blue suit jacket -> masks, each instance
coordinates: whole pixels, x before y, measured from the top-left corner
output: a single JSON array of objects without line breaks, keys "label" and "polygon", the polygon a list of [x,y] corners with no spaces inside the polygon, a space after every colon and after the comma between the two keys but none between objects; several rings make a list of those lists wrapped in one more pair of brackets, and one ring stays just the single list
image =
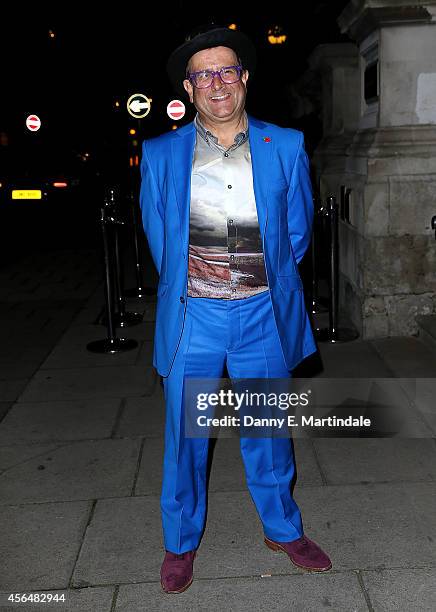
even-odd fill
[{"label": "blue suit jacket", "polygon": [[[249,134],[252,162],[254,191],[263,247],[267,275],[274,315],[287,368],[291,370],[304,358],[317,350],[305,306],[302,285],[297,266],[310,243],[313,214],[313,203],[307,156],[304,149],[303,134],[293,129],[284,128],[249,117]],[[153,365],[162,376],[168,376],[177,351],[184,324],[187,296],[191,172],[196,139],[195,126],[192,122],[182,128],[145,141],[142,148],[140,201],[144,229],[159,276]]]}]

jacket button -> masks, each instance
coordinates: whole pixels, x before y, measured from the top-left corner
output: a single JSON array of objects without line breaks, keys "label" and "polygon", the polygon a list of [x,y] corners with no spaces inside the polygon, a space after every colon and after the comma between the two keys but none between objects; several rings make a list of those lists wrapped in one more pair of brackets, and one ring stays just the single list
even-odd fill
[{"label": "jacket button", "polygon": [[180,302],[183,303],[185,302],[185,299],[182,295],[180,298]]}]

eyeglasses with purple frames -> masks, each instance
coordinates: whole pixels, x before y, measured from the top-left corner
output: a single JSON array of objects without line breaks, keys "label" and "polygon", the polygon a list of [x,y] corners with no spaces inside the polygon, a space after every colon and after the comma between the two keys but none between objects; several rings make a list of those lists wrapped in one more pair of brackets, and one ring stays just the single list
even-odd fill
[{"label": "eyeglasses with purple frames", "polygon": [[240,80],[243,69],[242,65],[236,65],[234,66],[226,66],[217,71],[209,70],[205,70],[191,73],[187,73],[187,79],[197,88],[207,88],[212,85],[214,77],[218,76],[223,83],[228,84],[234,83]]}]

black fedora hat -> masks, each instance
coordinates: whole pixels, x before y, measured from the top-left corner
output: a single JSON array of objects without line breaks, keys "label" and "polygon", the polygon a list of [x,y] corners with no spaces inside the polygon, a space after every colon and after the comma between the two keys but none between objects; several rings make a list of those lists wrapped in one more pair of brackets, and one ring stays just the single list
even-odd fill
[{"label": "black fedora hat", "polygon": [[187,95],[183,87],[183,81],[186,77],[186,68],[190,58],[196,53],[202,50],[219,46],[229,47],[234,50],[237,55],[241,60],[243,68],[248,70],[251,76],[253,75],[256,67],[256,51],[254,45],[246,35],[236,30],[214,24],[207,25],[198,27],[194,30],[185,38],[185,42],[172,52],[167,62],[167,72],[174,88],[179,95],[183,96]]}]

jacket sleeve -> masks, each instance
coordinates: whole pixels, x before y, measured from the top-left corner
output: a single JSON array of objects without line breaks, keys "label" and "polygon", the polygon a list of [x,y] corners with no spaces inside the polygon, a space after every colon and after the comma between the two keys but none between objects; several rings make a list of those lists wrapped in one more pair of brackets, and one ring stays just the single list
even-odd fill
[{"label": "jacket sleeve", "polygon": [[146,141],[144,141],[142,147],[141,174],[140,203],[143,227],[149,246],[152,257],[158,273],[160,276],[164,243],[164,210],[160,193],[150,162],[147,147]]},{"label": "jacket sleeve", "polygon": [[308,157],[304,148],[304,137],[301,132],[297,155],[292,174],[290,185],[288,192],[288,211],[287,215],[289,236],[292,248],[297,264],[301,261],[311,241],[312,228],[314,209]]}]

